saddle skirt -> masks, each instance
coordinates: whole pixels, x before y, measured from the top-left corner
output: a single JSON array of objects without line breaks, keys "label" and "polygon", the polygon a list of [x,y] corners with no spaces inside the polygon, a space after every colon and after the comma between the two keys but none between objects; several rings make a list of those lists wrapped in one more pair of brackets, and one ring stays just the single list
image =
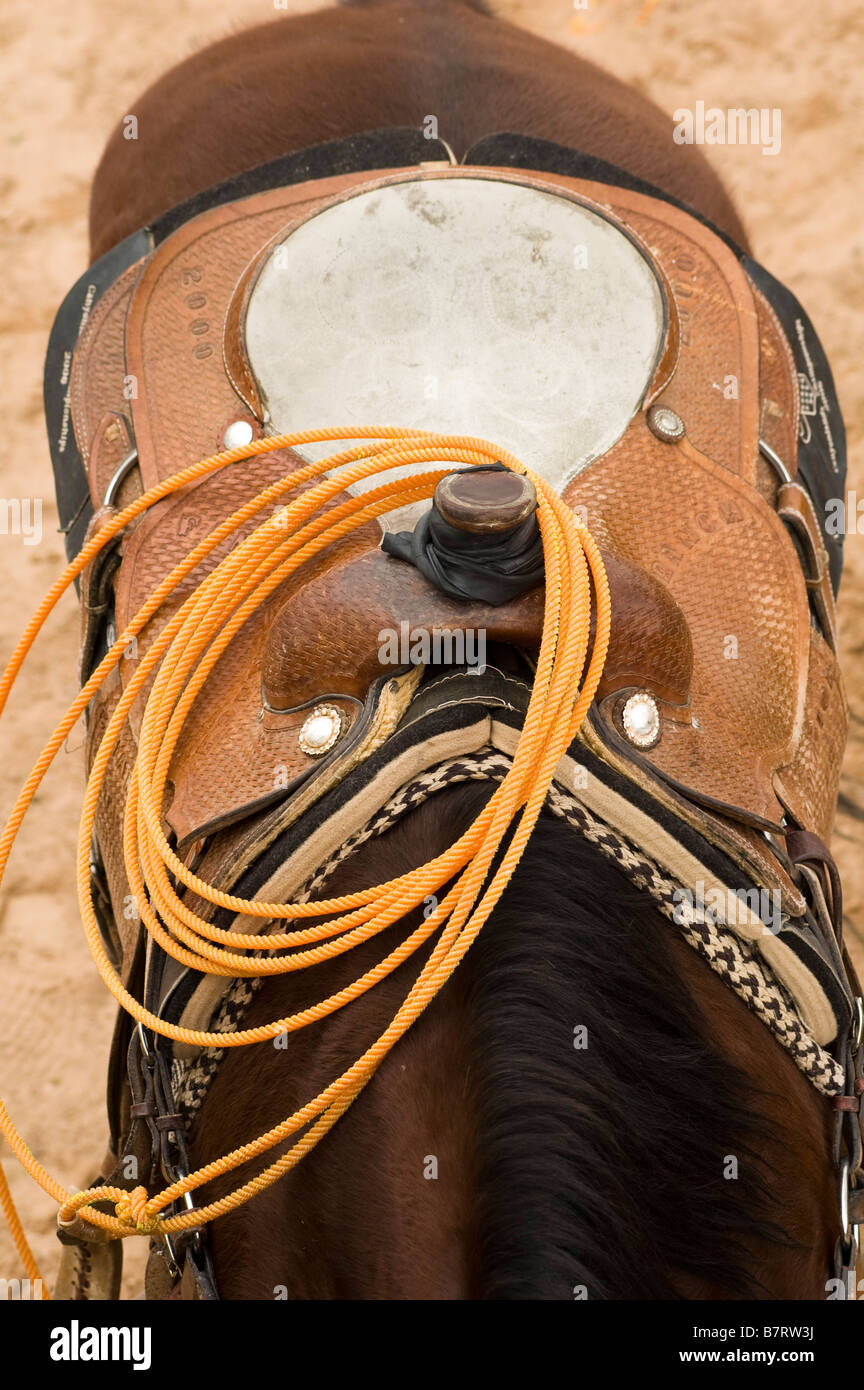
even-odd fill
[{"label": "saddle skirt", "polygon": [[[835,606],[842,543],[825,525],[825,502],[845,487],[844,433],[828,365],[808,317],[787,290],[697,215],[622,171],[544,142],[497,135],[455,167],[446,147],[407,131],[321,146],[213,190],[116,247],[75,287],[57,317],[46,368],[46,408],[70,554],[116,507],[200,458],[247,437],[369,421],[485,436],[512,450],[577,507],[604,552],[612,595],[612,642],[596,702],[556,782],[685,887],[753,888],[779,909],[754,909],[735,926],[795,1003],[808,1036],[823,1049],[849,1024],[851,996],[836,942],[813,908],[811,879],[788,850],[790,829],[830,838],[848,715],[838,663]],[[506,671],[480,675],[382,663],[382,633],[483,632],[488,645],[529,655],[539,646],[543,598],[538,589],[500,606],[446,596],[413,568],[381,551],[382,525],[369,524],[285,583],[238,635],[205,684],[175,751],[165,821],[189,857],[234,890],[291,835],[300,837],[302,868],[276,875],[283,895],[407,781],[446,759],[496,750],[512,757],[520,714]],[[304,461],[284,450],[231,466],[168,497],[138,520],[82,577],[82,672],[85,676],[168,571],[244,500]],[[136,945],[118,909],[127,892],[115,812],[99,821],[99,847],[120,933],[113,946],[130,973]],[[213,977],[190,988],[169,973],[161,991],[186,1023],[212,1017],[225,982]],[[134,662],[189,589],[166,607],[125,658],[117,684],[92,706],[88,738],[91,755]],[[318,705],[338,712],[339,737],[322,758],[301,732]],[[651,697],[660,736],[636,740],[624,712],[631,696]],[[118,748],[107,799],[126,784],[142,708]],[[386,517],[388,528],[412,527],[418,508]]]}]

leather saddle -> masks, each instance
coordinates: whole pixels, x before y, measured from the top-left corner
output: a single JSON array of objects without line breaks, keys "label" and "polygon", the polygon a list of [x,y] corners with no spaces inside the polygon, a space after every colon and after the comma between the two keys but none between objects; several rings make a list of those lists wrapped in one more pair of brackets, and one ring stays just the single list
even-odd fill
[{"label": "leather saddle", "polygon": [[[49,352],[45,400],[71,550],[118,505],[200,458],[247,437],[352,421],[443,429],[495,439],[544,474],[583,515],[604,553],[612,592],[612,641],[601,687],[574,754],[638,803],[674,818],[743,870],[748,882],[781,894],[785,915],[803,919],[807,905],[785,837],[791,828],[829,840],[846,735],[846,702],[837,659],[835,596],[842,554],[824,524],[824,501],[844,488],[844,435],[829,368],[808,318],[789,292],[697,215],[627,174],[544,142],[493,136],[455,167],[446,147],[407,131],[361,138],[329,163],[320,150],[210,193],[125,242],[89,272],[61,309]],[[283,587],[239,634],[203,689],[175,754],[166,819],[179,844],[200,858],[216,836],[266,819],[270,841],[411,720],[431,673],[381,662],[382,632],[482,632],[495,650],[517,651],[528,664],[539,643],[543,601],[538,588],[502,605],[445,595],[416,569],[381,549],[382,527],[366,527]],[[144,515],[82,578],[82,669],[87,672],[165,574],[245,498],[305,460],[284,451],[232,466],[171,496]],[[98,832],[113,902],[125,892],[116,830],[106,821]],[[659,721],[652,740],[634,738],[624,713],[632,696],[649,696]],[[338,740],[321,755],[303,734],[319,706],[337,712]],[[93,704],[89,738],[94,748],[119,686]],[[117,753],[116,786],[129,774],[136,719]],[[145,632],[118,675],[125,682],[149,637]],[[387,519],[389,529],[411,530],[417,512]]]}]

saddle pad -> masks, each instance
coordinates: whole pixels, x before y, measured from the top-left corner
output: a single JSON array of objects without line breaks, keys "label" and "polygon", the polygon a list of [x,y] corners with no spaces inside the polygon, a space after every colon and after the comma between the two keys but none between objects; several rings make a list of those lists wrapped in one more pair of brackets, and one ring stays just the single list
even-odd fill
[{"label": "saddle pad", "polygon": [[[627,795],[626,784],[578,746],[559,762],[549,803],[551,809],[566,800],[576,828],[614,856],[624,871],[651,891],[662,882],[658,903],[712,964],[765,1020],[801,1066],[827,1094],[839,1088],[839,1069],[822,1050],[848,1025],[852,1009],[841,970],[828,964],[810,927],[791,923],[768,892],[755,892],[729,859],[710,850],[675,817],[657,816],[647,801],[641,807]],[[223,891],[284,901],[321,893],[329,864],[339,861],[365,839],[363,828],[382,817],[390,825],[415,803],[405,789],[423,780],[427,795],[448,784],[455,768],[480,760],[492,776],[513,757],[529,688],[490,669],[482,679],[466,675],[463,692],[458,675],[435,678],[391,740],[320,798],[303,819],[285,827],[272,814],[241,833],[218,837],[200,866],[206,878],[215,874]],[[207,1027],[221,1005],[225,982],[173,966],[165,979],[165,1001],[171,1017],[187,1027]],[[258,930],[257,920],[210,909],[215,926],[237,932]],[[182,1061],[198,1053],[178,1044],[173,1054]],[[200,911],[205,905],[193,897],[191,906]],[[238,981],[240,994],[251,985]],[[709,927],[726,939],[701,930]]]}]

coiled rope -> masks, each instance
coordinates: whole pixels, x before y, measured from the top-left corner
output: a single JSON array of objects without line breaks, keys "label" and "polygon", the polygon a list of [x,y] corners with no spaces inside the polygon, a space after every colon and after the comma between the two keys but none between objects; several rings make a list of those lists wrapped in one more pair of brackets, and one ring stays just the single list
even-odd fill
[{"label": "coiled rope", "polygon": [[[327,441],[358,439],[366,442],[287,473],[233,513],[168,574],[116,640],[67,710],[22,788],[0,838],[0,883],[26,810],[68,734],[131,644],[188,576],[219,546],[264,511],[273,510],[198,585],[154,638],[126,686],[106,726],[90,770],[80,823],[76,871],[80,913],[89,949],[106,986],[134,1020],[163,1037],[201,1047],[238,1047],[274,1039],[328,1016],[372,988],[438,932],[438,938],[392,1022],[359,1059],[315,1098],[264,1134],[154,1194],[105,1185],[70,1193],[37,1162],[0,1101],[0,1131],[31,1176],[60,1206],[59,1220],[69,1223],[76,1214],[111,1238],[178,1232],[231,1212],[276,1181],[313,1148],[359,1095],[385,1057],[452,974],[500,898],[539,816],[558,760],[574,739],[597,688],[609,641],[610,599],[603,562],[588,529],[541,477],[501,448],[481,439],[393,428],[351,426],[264,438],[204,459],[152,488],[106,522],[56,581],[27,626],[0,681],[0,712],[39,631],[65,591],[101,550],[143,512],[191,482],[255,455]],[[241,627],[283,582],[327,547],[388,510],[429,497],[451,467],[411,473],[329,506],[350,485],[393,468],[424,464],[476,465],[497,461],[530,479],[536,490],[545,566],[544,626],[532,693],[510,772],[465,834],[439,857],[387,883],[313,903],[273,903],[236,897],[201,880],[175,855],[162,831],[161,814],[171,759],[185,720],[208,675]],[[225,1033],[187,1029],[154,1015],[127,991],[104,950],[92,900],[89,861],[98,798],[125,720],[139,694],[151,679],[125,804],[123,835],[125,867],[140,919],[159,945],[176,960],[208,975],[255,976],[298,970],[341,954],[399,921],[455,877],[454,883],[420,927],[354,983],[312,1007],[261,1027]],[[299,1136],[282,1156],[224,1197],[199,1208],[162,1215],[183,1196],[262,1155],[292,1136]],[[183,903],[169,875],[180,887],[231,913],[278,922],[327,918],[306,929],[241,933],[217,928]],[[41,1278],[0,1167],[0,1201],[29,1277]],[[595,612],[594,641],[586,669],[593,596]],[[489,868],[510,831],[509,842],[492,877]],[[95,1202],[113,1205],[113,1213],[96,1209]]]}]

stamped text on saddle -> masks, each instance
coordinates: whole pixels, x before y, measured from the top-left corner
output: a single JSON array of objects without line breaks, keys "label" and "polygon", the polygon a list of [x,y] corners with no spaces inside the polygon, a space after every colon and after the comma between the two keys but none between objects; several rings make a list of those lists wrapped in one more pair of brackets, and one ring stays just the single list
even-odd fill
[{"label": "stamped text on saddle", "polygon": [[[620,863],[663,902],[679,884],[696,903],[683,923],[688,939],[757,1011],[726,950],[708,943],[705,890],[746,897],[739,914],[718,916],[775,1002],[760,1014],[821,1091],[838,1096],[849,1086],[844,1052],[856,994],[842,951],[840,886],[828,850],[846,731],[846,701],[837,661],[835,607],[842,543],[824,530],[824,502],[845,485],[844,435],[829,370],[809,320],[789,292],[702,219],[627,174],[544,142],[491,136],[455,168],[445,147],[393,131],[391,155],[313,178],[260,171],[255,192],[225,186],[116,247],[70,294],[52,333],[45,390],[62,518],[73,553],[136,495],[224,447],[339,421],[349,442],[352,421],[488,439],[520,458],[582,518],[601,548],[611,594],[611,639],[590,715],[555,772],[557,809],[614,847]],[[515,752],[544,624],[544,563],[531,482],[494,464],[448,474],[429,501],[408,504],[352,531],[282,583],[238,631],[197,694],[171,759],[163,824],[189,865],[247,901],[294,902],[333,855],[412,781],[467,757],[493,777]],[[81,575],[84,677],[167,574],[248,497],[332,449],[324,443],[254,456],[199,478],[144,512]],[[144,977],[150,1008],[189,1027],[209,1026],[225,993],[224,975],[192,976],[150,945]],[[106,939],[127,980],[141,967],[137,929],[118,910],[129,891],[118,827],[97,814],[93,874],[103,890]],[[140,658],[198,579],[226,555],[218,548],[159,612],[89,709],[90,757]],[[484,634],[486,663],[385,661],[384,633]],[[800,430],[798,380],[805,359],[820,375],[826,408],[821,432]],[[129,779],[147,691],[141,692],[117,748],[111,776]],[[57,390],[57,369],[74,349],[69,397]],[[235,931],[256,930],[249,918],[220,916]],[[177,1043],[172,1059],[181,1072],[193,1053]]]}]

